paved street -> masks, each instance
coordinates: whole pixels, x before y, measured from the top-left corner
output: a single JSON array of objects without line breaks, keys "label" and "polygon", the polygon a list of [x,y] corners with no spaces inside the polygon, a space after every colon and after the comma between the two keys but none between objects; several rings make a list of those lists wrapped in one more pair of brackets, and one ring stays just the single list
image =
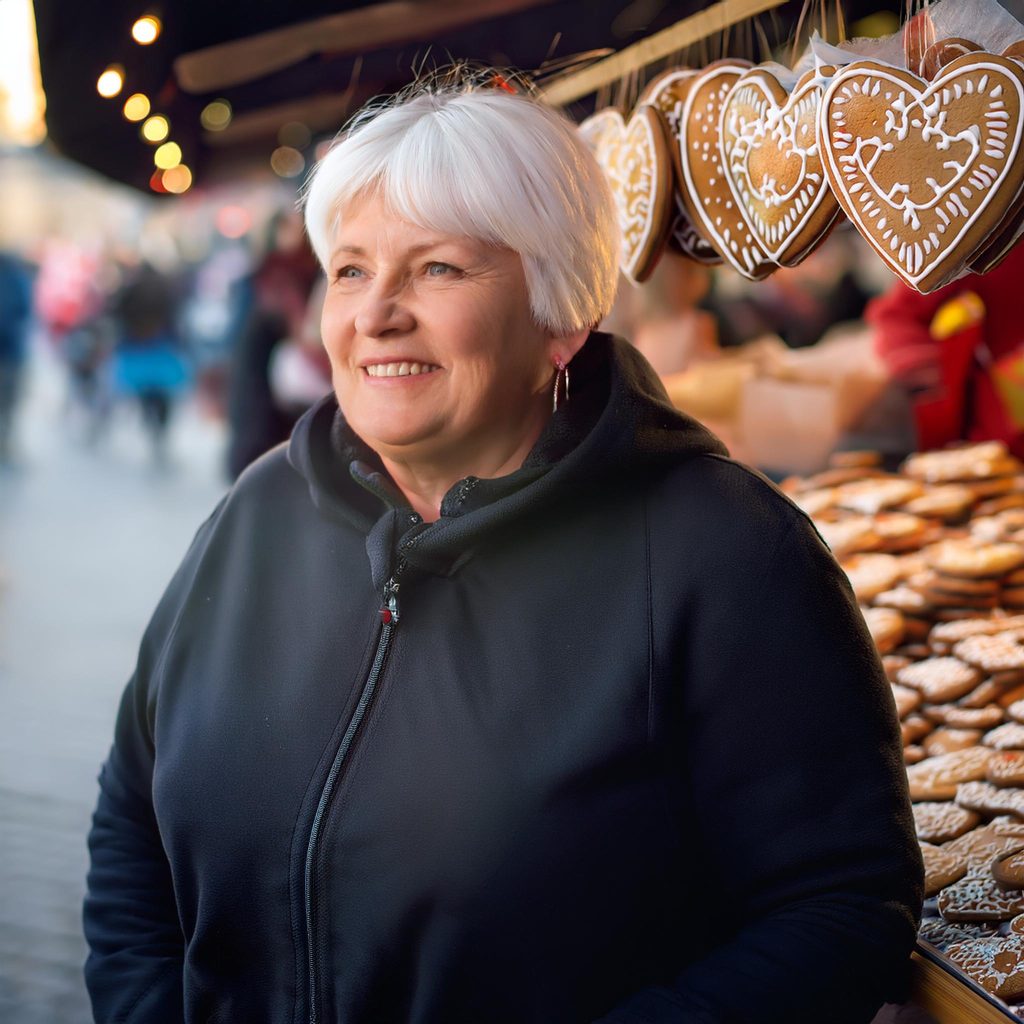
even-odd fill
[{"label": "paved street", "polygon": [[221,434],[189,407],[183,408],[173,428],[168,468],[155,469],[131,409],[118,410],[105,443],[91,450],[74,437],[63,414],[64,382],[52,360],[37,358],[21,425],[23,465],[17,472],[0,469],[0,1020],[7,1024],[84,1024],[91,1020],[81,978],[84,943],[79,932],[86,859],[85,837],[96,792],[96,773],[109,745],[117,702],[131,668],[144,624],[195,530],[225,488],[219,474]]}]

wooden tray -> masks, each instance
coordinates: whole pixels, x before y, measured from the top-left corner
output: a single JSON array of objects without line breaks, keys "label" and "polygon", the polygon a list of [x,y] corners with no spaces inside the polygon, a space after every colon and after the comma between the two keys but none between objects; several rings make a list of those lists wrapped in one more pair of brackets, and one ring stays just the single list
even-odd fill
[{"label": "wooden tray", "polygon": [[1004,1006],[954,967],[950,961],[928,943],[919,941],[912,957],[910,1003],[926,1011],[940,1024],[1001,1024],[1019,1020]]}]

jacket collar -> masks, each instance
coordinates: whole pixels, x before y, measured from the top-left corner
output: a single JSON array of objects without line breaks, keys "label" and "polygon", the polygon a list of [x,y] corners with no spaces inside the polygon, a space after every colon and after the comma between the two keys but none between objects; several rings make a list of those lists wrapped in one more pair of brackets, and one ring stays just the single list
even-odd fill
[{"label": "jacket collar", "polygon": [[440,520],[427,526],[410,522],[411,511],[374,453],[348,427],[332,393],[311,408],[297,423],[288,448],[288,460],[306,479],[314,505],[324,516],[347,522],[365,535],[376,585],[386,579],[396,551],[411,567],[440,576],[456,572],[482,543],[531,514],[555,513],[560,502],[609,486],[624,487],[663,466],[701,453],[727,454],[725,447],[706,428],[672,407],[658,377],[643,358],[627,341],[594,331],[572,362],[572,399],[558,409],[520,469],[496,479],[465,478],[454,485],[442,501]]}]

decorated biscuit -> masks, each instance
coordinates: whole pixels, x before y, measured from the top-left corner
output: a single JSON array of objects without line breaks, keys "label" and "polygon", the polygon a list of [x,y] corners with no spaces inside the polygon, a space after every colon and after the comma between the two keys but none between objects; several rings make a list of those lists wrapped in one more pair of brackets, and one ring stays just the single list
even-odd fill
[{"label": "decorated biscuit", "polygon": [[623,273],[638,284],[650,275],[662,251],[672,212],[672,179],[670,150],[663,123],[657,112],[649,106],[639,106],[627,125],[617,111],[608,109],[599,112],[579,125],[581,133],[594,152],[610,183],[618,211],[621,236],[620,267]]},{"label": "decorated biscuit", "polygon": [[939,846],[924,842],[920,844],[925,870],[925,896],[933,896],[943,888],[957,881],[965,875],[967,869],[966,858]]},{"label": "decorated biscuit", "polygon": [[814,70],[807,72],[789,92],[768,67],[757,66],[743,73],[728,95],[723,106],[719,133],[723,172],[745,223],[767,259],[788,267],[801,262],[825,236],[841,212],[823,171],[816,126],[825,82]]},{"label": "decorated biscuit", "polygon": [[1003,892],[991,877],[970,875],[946,888],[938,896],[938,908],[942,917],[948,921],[997,921],[1008,920],[1024,911],[1024,894]]},{"label": "decorated biscuit", "polygon": [[922,55],[919,67],[910,69],[930,82],[940,70],[957,58],[967,53],[980,51],[982,47],[973,41],[958,37],[950,37],[938,41],[929,46]]},{"label": "decorated biscuit", "polygon": [[688,214],[722,256],[744,276],[756,280],[766,276],[777,267],[762,251],[739,210],[725,177],[719,143],[720,119],[723,104],[731,88],[750,65],[746,61],[725,60],[712,63],[692,84],[684,104],[680,148],[684,184],[683,197]]},{"label": "decorated biscuit", "polygon": [[1024,181],[1024,161],[1019,160],[1024,94],[1024,65],[1000,55],[968,53],[944,67],[931,85],[915,74],[871,61],[858,61],[839,71],[825,92],[819,122],[819,138],[829,181],[843,210],[894,273],[919,292],[930,292],[956,277],[1012,207]]},{"label": "decorated biscuit", "polygon": [[966,833],[980,821],[979,815],[973,810],[948,802],[917,802],[912,807],[916,833],[921,841],[942,843]]},{"label": "decorated biscuit", "polygon": [[996,937],[992,938],[967,940],[949,945],[945,953],[957,966],[988,992],[1005,1000],[1013,1000],[1024,997],[1024,936],[1013,935],[1006,938]]},{"label": "decorated biscuit", "polygon": [[667,71],[651,80],[637,103],[651,105],[662,117],[670,143],[674,176],[673,202],[674,214],[669,233],[669,242],[685,256],[708,265],[722,263],[722,258],[695,225],[688,214],[682,197],[683,183],[683,171],[680,150],[680,140],[683,108],[690,88],[700,71],[692,69],[680,68]]}]

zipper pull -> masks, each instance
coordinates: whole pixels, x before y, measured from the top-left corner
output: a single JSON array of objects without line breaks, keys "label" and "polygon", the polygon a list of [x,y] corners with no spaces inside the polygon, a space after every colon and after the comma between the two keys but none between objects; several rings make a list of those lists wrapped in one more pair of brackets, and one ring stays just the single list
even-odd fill
[{"label": "zipper pull", "polygon": [[386,626],[396,626],[399,620],[398,595],[399,585],[396,581],[395,577],[391,577],[385,585],[383,603],[380,609],[380,616],[382,624]]}]

